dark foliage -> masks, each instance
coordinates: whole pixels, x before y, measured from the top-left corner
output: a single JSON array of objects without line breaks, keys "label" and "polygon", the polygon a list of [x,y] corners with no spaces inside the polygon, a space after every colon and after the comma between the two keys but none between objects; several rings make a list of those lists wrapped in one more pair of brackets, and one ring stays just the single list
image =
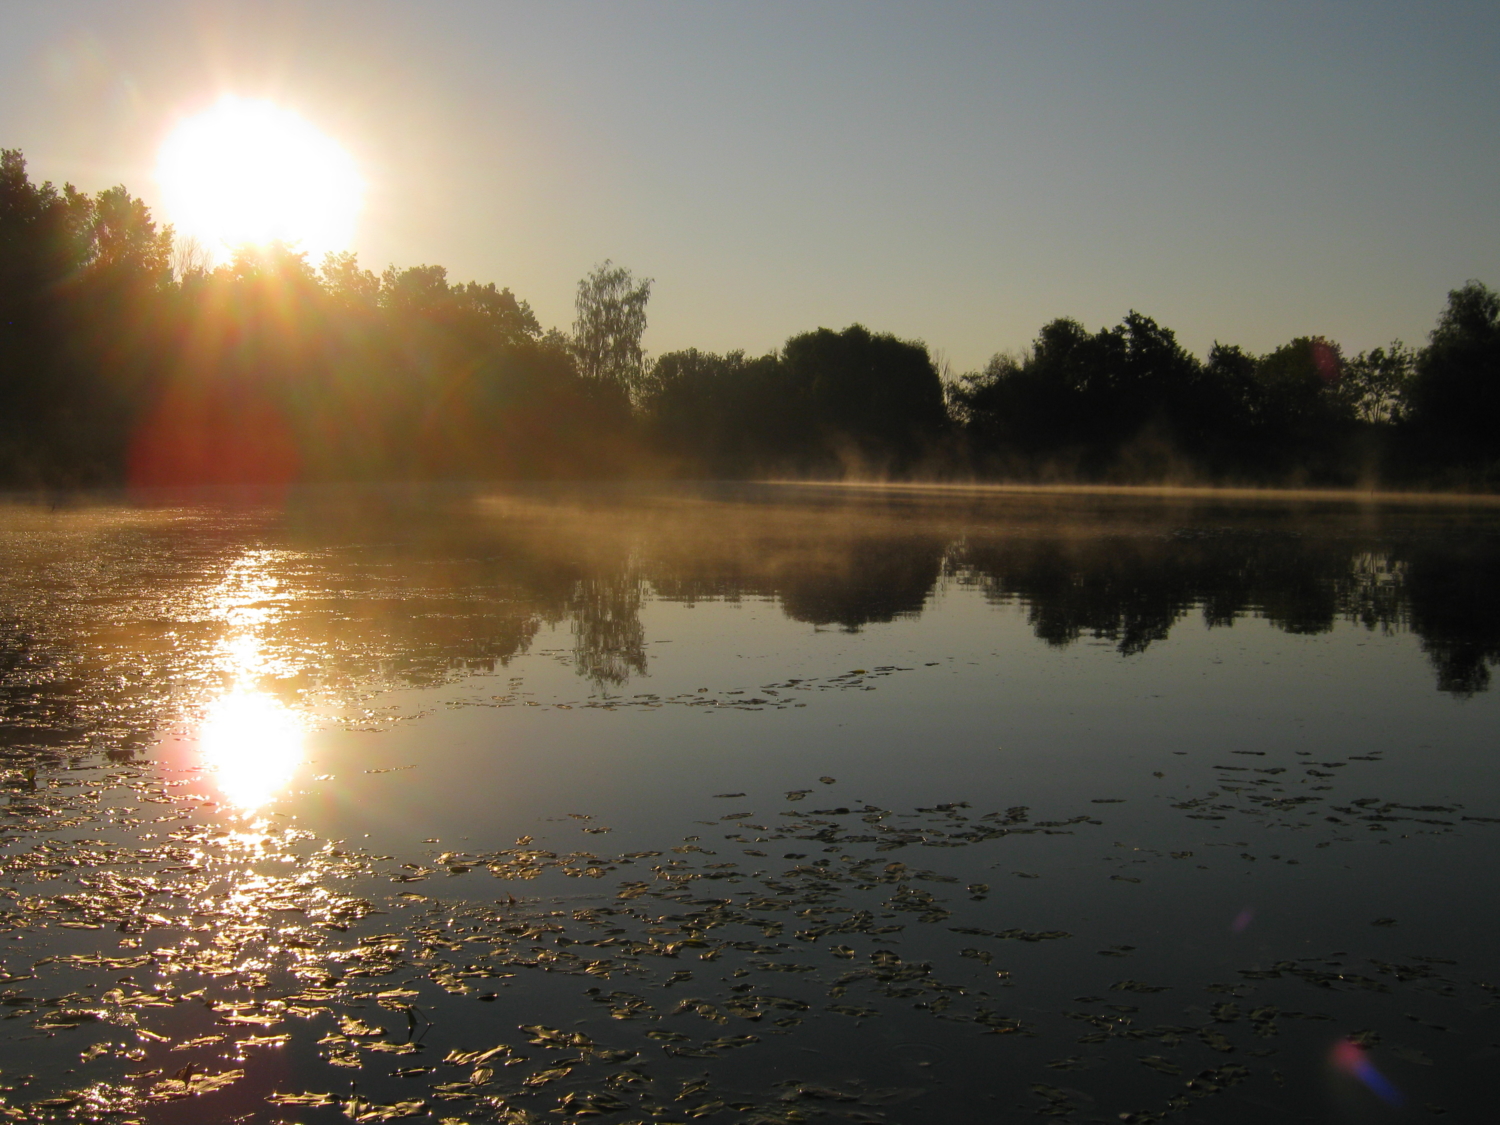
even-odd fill
[{"label": "dark foliage", "polygon": [[1179,347],[1172,332],[1134,311],[1117,326],[1090,333],[1075,320],[1061,319],[1045,325],[1029,352],[1021,357],[997,356],[983,372],[965,377],[953,393],[981,460],[1004,459],[1011,471],[1137,479],[1305,474],[1325,479],[1337,475],[1354,428],[1354,409],[1343,383],[1343,363],[1338,346],[1318,337],[1299,338],[1258,359],[1238,348],[1216,344],[1203,363]]},{"label": "dark foliage", "polygon": [[721,474],[782,473],[865,476],[909,473],[936,453],[949,428],[941,380],[925,346],[854,326],[837,333],[825,328],[789,338],[780,353],[749,360],[740,352],[719,356],[692,350],[665,354],[655,364],[653,386],[642,407],[648,434],[683,462]]},{"label": "dark foliage", "polygon": [[1217,343],[1203,361],[1184,351],[1171,331],[1138,312],[1095,332],[1068,318],[1045,324],[1030,348],[945,386],[925,345],[855,326],[801,333],[767,356],[676,351],[649,363],[639,346],[651,284],[606,261],[581,282],[575,332],[544,331],[527,304],[495,284],[452,284],[441,265],[369,272],[350,254],[332,254],[317,268],[283,245],[245,251],[213,272],[181,261],[172,234],[121,186],[94,195],[31,181],[19,151],[0,158],[0,482],[10,485],[285,483],[295,480],[558,477],[799,475],[822,477],[996,476],[1141,481],[1198,479],[1274,483],[1428,482],[1493,485],[1500,474],[1500,297],[1476,281],[1453,292],[1427,347],[1414,353],[1398,341],[1346,360],[1336,342],[1301,336],[1261,357]]},{"label": "dark foliage", "polygon": [[1415,376],[1410,391],[1410,417],[1413,430],[1428,456],[1450,463],[1493,465],[1500,456],[1500,296],[1477,281],[1449,293],[1449,303],[1432,334],[1430,344],[1417,359]]}]

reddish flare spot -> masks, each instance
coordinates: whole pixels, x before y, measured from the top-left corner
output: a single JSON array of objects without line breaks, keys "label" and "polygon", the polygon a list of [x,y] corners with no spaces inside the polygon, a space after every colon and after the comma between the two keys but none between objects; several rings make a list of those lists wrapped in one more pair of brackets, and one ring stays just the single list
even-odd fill
[{"label": "reddish flare spot", "polygon": [[129,456],[129,482],[134,487],[168,488],[204,485],[254,485],[284,488],[296,478],[300,465],[296,441],[282,414],[270,403],[244,392],[169,393],[156,406],[135,432]]}]

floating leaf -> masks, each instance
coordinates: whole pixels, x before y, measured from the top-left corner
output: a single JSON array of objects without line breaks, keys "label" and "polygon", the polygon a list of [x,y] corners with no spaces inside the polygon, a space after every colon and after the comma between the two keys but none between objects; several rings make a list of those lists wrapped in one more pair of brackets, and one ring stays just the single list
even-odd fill
[{"label": "floating leaf", "polygon": [[307,1092],[296,1094],[275,1093],[267,1096],[265,1100],[271,1104],[285,1106],[324,1107],[338,1105],[338,1100],[332,1094]]}]

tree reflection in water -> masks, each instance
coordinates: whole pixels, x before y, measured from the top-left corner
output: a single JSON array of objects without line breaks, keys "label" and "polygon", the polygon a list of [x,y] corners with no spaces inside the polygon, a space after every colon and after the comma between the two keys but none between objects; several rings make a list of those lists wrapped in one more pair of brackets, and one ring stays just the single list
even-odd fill
[{"label": "tree reflection in water", "polygon": [[571,608],[578,671],[601,684],[623,685],[634,674],[643,674],[646,670],[644,630],[639,615],[643,597],[642,582],[633,573],[623,573],[580,579]]},{"label": "tree reflection in water", "polygon": [[978,588],[993,606],[1020,606],[1038,639],[1053,647],[1102,638],[1128,656],[1141,656],[1193,614],[1213,628],[1256,617],[1292,634],[1324,633],[1339,624],[1416,634],[1443,691],[1462,697],[1486,690],[1500,654],[1500,523],[1493,510],[1038,496],[926,499],[899,494],[744,486],[703,496],[688,490],[612,492],[310,496],[285,508],[94,508],[55,513],[13,507],[0,525],[0,706],[6,752],[22,756],[94,744],[137,745],[162,725],[240,689],[295,712],[392,686],[426,686],[475,672],[492,672],[528,650],[543,627],[568,624],[576,671],[599,686],[617,687],[648,670],[642,608],[649,601],[772,599],[795,621],[850,630],[920,614],[943,588]]},{"label": "tree reflection in water", "polygon": [[[1111,1119],[1152,1120],[1207,1096],[1257,1078],[1273,1034],[1288,1106],[1317,1096],[1293,1061],[1340,1028],[1418,1022],[1463,1046],[1419,1058],[1447,1097],[1484,1034],[1474,976],[1495,921],[1456,887],[1476,862],[1391,861],[1397,848],[1482,847],[1492,807],[1411,795],[1412,778],[1443,765],[1419,749],[1399,774],[1361,741],[1323,748],[1322,733],[1260,740],[1199,762],[1119,756],[1151,781],[1071,771],[1061,808],[1031,814],[1022,778],[1002,778],[1008,807],[981,812],[979,793],[910,810],[878,806],[774,778],[791,810],[735,789],[709,810],[649,775],[650,850],[613,852],[599,822],[577,812],[531,834],[541,803],[511,825],[469,760],[431,784],[448,832],[454,776],[485,801],[481,833],[386,857],[311,831],[280,800],[302,763],[303,716],[363,730],[369,694],[497,671],[555,629],[573,644],[547,651],[605,693],[647,671],[653,601],[762,600],[802,626],[845,628],[913,619],[948,598],[974,623],[1023,619],[1044,646],[1102,640],[1149,675],[1201,650],[1154,651],[1176,629],[1260,621],[1288,633],[1411,632],[1437,671],[1439,689],[1461,697],[1485,690],[1500,652],[1497,521],[1484,510],[1073,498],[912,499],[911,495],[741,488],[705,499],[679,492],[307,497],[285,508],[15,510],[0,515],[0,751],[8,756],[6,927],[33,945],[25,993],[10,992],[13,1061],[42,1075],[26,1095],[46,1120],[149,1112],[152,1120],[202,1120],[208,1094],[254,1118],[392,1120],[455,1102],[509,1121],[636,1111],[659,1120],[747,1111],[778,1122],[902,1101],[901,1120],[941,1121],[1007,1083],[1063,1116],[1095,1097]],[[203,775],[169,756],[120,762],[157,732],[199,725]],[[535,713],[545,756],[601,717]],[[725,694],[723,708],[787,708],[781,685]],[[825,676],[818,689],[869,690],[887,668]],[[1345,892],[1362,867],[1380,913],[1351,914]],[[375,793],[349,776],[307,800]],[[1007,872],[1039,880],[1037,895],[989,883]],[[1313,931],[1353,952],[1306,957]],[[1144,815],[1159,841],[1126,847]],[[1103,957],[1136,956],[1130,970],[1086,967]],[[419,804],[421,787],[391,781],[396,800]],[[678,845],[673,818],[706,812]],[[753,1076],[755,1101],[738,1102],[736,1074]],[[374,827],[383,810],[362,798],[354,810]],[[1254,926],[1241,890],[1255,871]],[[930,1039],[951,1057],[911,1058]],[[1210,944],[1233,925],[1236,947]],[[1296,989],[1318,987],[1313,1013]]]}]

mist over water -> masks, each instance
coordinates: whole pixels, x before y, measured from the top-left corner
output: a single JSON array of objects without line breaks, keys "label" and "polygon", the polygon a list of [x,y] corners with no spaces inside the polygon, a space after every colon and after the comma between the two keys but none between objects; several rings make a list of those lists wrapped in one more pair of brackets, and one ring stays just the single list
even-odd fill
[{"label": "mist over water", "polygon": [[721,1121],[1182,1120],[1383,1120],[1486,1105],[1477,1058],[1493,1048],[1493,906],[1472,882],[1497,856],[1493,670],[1500,661],[1500,510],[1484,505],[1357,502],[1332,497],[711,486],[302,491],[275,507],[215,502],[8,508],[0,517],[0,700],[9,802],[3,826],[7,1099],[25,1118],[300,1121],[400,1119]]}]

